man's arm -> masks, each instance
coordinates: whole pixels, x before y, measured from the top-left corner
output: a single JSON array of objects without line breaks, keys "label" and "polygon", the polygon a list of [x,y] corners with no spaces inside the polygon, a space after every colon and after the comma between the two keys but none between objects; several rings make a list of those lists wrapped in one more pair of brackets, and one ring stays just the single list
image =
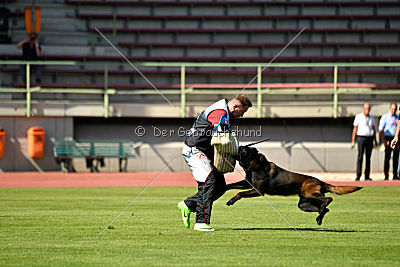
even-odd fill
[{"label": "man's arm", "polygon": [[384,144],[386,146],[390,145],[389,142],[385,142],[384,133],[381,129],[379,132],[379,136],[382,144]]},{"label": "man's arm", "polygon": [[385,127],[385,115],[383,115],[380,120],[379,123],[378,129],[379,131],[379,136],[382,144],[383,144],[386,146],[391,144],[387,143],[386,145],[384,135],[384,131],[383,131]]},{"label": "man's arm", "polygon": [[358,126],[354,126],[353,128],[352,137],[351,147],[352,149],[355,145],[355,141],[357,132]]},{"label": "man's arm", "polygon": [[396,130],[395,135],[395,136],[391,143],[391,147],[393,150],[398,142],[399,135],[400,131],[400,124],[398,121]]},{"label": "man's arm", "polygon": [[39,45],[38,39],[35,40],[35,46],[36,54],[39,58],[41,55],[41,53]]},{"label": "man's arm", "polygon": [[21,41],[17,44],[17,48],[20,49],[22,48],[23,44],[24,44],[29,41],[30,38],[29,37]]}]

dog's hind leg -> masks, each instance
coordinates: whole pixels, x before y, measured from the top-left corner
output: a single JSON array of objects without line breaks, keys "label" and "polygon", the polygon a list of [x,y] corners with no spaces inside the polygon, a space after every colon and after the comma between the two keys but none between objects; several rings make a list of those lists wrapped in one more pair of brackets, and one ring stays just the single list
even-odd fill
[{"label": "dog's hind leg", "polygon": [[[309,198],[306,199],[301,197],[301,198],[298,204],[298,207],[302,210],[306,212],[317,212],[320,214],[319,215],[316,219],[317,224],[320,225],[322,224],[322,221],[325,215],[329,210],[330,209],[326,208],[327,205],[324,206],[324,202],[319,199]],[[329,198],[327,198],[329,202],[328,204],[330,203]]]},{"label": "dog's hind leg", "polygon": [[320,210],[320,206],[322,205],[322,201],[316,199],[304,198],[304,197],[300,195],[300,199],[298,203],[298,208],[305,212],[319,212]]},{"label": "dog's hind leg", "polygon": [[252,189],[248,191],[243,191],[238,193],[227,202],[226,205],[230,206],[234,204],[234,203],[242,198],[247,198],[259,196],[261,195],[254,189]]},{"label": "dog's hind leg", "polygon": [[321,225],[324,217],[327,212],[329,212],[329,209],[325,208],[334,200],[330,197],[325,197],[321,191],[321,186],[317,184],[313,184],[311,183],[303,185],[302,190],[302,194],[305,198],[310,199],[315,202],[322,203],[318,205],[318,209],[319,215],[316,219],[318,225]]},{"label": "dog's hind leg", "polygon": [[320,208],[319,212],[321,213],[332,201],[333,199],[330,197],[325,197],[321,190],[322,189],[321,185],[316,184],[312,183],[307,183],[302,186],[301,192],[301,196],[307,199],[313,199],[317,202],[312,203],[315,204],[320,202]]},{"label": "dog's hind leg", "polygon": [[322,221],[326,213],[330,211],[329,210],[328,208],[323,208],[325,209],[321,212],[320,213],[318,217],[316,219],[317,224],[320,225],[322,224]]},{"label": "dog's hind leg", "polygon": [[330,197],[326,197],[322,205],[321,204],[321,209],[319,213],[319,215],[316,219],[317,224],[320,225],[322,224],[322,221],[326,213],[330,211],[328,210],[330,209],[326,208],[333,200],[334,199]]}]

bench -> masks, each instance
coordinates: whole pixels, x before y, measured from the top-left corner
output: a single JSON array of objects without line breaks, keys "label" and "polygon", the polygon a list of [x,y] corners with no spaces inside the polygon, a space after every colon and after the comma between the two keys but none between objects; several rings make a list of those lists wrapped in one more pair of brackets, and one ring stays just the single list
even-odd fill
[{"label": "bench", "polygon": [[80,140],[57,140],[53,142],[53,151],[56,161],[61,167],[61,171],[66,172],[75,172],[72,162],[72,159],[77,158],[84,158],[86,161],[86,165],[90,170],[92,172],[99,172],[98,165],[105,166],[104,158],[119,158],[119,172],[127,172],[127,159],[136,157],[135,153],[132,150],[132,142],[129,140],[108,140],[82,139]]}]

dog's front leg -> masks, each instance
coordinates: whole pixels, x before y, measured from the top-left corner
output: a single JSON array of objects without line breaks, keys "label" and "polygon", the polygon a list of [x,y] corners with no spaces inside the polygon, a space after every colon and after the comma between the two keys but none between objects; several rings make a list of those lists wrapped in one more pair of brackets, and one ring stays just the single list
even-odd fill
[{"label": "dog's front leg", "polygon": [[241,181],[230,184],[227,185],[227,190],[236,189],[251,189],[252,187],[247,180],[241,180]]},{"label": "dog's front leg", "polygon": [[247,198],[259,196],[261,195],[254,189],[252,189],[248,191],[244,191],[240,192],[237,194],[226,203],[226,205],[230,206],[234,204],[237,201],[242,198]]},{"label": "dog's front leg", "polygon": [[236,189],[249,189],[253,188],[251,184],[252,178],[252,172],[248,170],[246,171],[245,172],[245,179],[235,183],[229,184],[227,186],[227,190]]}]

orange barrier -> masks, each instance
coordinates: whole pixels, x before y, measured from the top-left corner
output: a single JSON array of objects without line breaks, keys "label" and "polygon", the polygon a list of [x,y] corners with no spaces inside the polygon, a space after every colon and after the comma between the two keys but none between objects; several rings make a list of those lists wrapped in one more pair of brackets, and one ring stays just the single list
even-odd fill
[{"label": "orange barrier", "polygon": [[25,8],[25,22],[26,32],[30,34],[31,33],[33,32],[33,26],[32,22],[31,11],[32,10],[29,6],[28,8]]},{"label": "orange barrier", "polygon": [[5,146],[5,139],[6,133],[4,129],[0,128],[0,159],[4,156]]},{"label": "orange barrier", "polygon": [[40,8],[35,8],[35,19],[33,24],[32,15],[32,9],[31,7],[27,7],[26,9],[25,7],[25,22],[26,32],[30,34],[30,33],[35,32],[36,34],[40,33],[41,29],[41,12]]},{"label": "orange barrier", "polygon": [[35,33],[38,34],[40,33],[41,29],[41,12],[40,8],[36,8],[35,11]]},{"label": "orange barrier", "polygon": [[45,130],[39,127],[32,127],[28,129],[27,134],[27,145],[28,155],[32,158],[41,158],[44,156],[45,142]]}]

